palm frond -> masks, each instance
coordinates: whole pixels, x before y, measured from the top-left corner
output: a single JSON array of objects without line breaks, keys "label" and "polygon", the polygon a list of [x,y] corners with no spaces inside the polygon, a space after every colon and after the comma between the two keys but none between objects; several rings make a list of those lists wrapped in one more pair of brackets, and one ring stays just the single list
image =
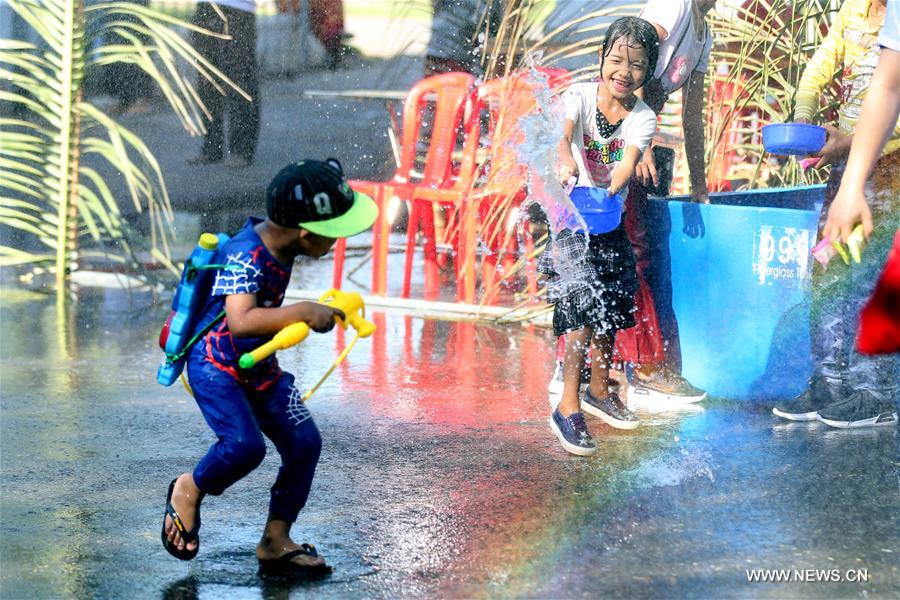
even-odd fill
[{"label": "palm frond", "polygon": [[[133,210],[150,215],[150,256],[174,269],[168,256],[172,230],[172,209],[160,167],[152,153],[137,136],[82,98],[82,83],[88,68],[116,63],[132,63],[152,77],[189,134],[203,133],[203,116],[209,116],[188,76],[194,70],[223,92],[227,85],[249,98],[186,42],[173,28],[205,35],[224,37],[148,7],[122,0],[84,6],[83,0],[8,0],[9,6],[34,31],[40,42],[0,39],[0,77],[6,82],[0,92],[0,101],[15,107],[15,117],[5,113],[0,122],[4,142],[0,147],[0,224],[18,232],[14,238],[21,248],[0,247],[0,262],[6,265],[53,262],[58,288],[63,287],[72,259],[80,248],[81,256],[102,255],[113,260],[134,260],[133,242],[136,238],[120,215],[119,205],[103,175],[83,162],[84,157],[97,156],[122,175]],[[97,36],[115,35],[118,43],[106,43],[88,53]],[[81,247],[89,239],[95,247]],[[50,252],[33,250],[44,247]]]}]

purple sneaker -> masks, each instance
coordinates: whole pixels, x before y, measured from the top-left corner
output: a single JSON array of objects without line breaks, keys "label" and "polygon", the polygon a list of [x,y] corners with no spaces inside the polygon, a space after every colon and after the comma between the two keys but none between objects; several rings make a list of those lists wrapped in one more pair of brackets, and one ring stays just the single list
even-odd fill
[{"label": "purple sneaker", "polygon": [[583,413],[576,412],[564,418],[557,408],[552,414],[550,420],[551,429],[557,436],[563,448],[569,453],[581,456],[591,456],[597,452],[597,447],[588,430]]},{"label": "purple sneaker", "polygon": [[641,423],[639,418],[625,406],[616,393],[612,392],[605,398],[601,400],[593,396],[589,389],[587,389],[581,401],[581,408],[586,412],[600,418],[613,427],[627,430],[637,428]]}]

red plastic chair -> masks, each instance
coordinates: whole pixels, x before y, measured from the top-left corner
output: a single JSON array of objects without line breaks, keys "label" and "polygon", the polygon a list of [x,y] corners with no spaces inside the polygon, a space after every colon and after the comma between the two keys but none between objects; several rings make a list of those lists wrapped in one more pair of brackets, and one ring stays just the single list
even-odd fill
[{"label": "red plastic chair", "polygon": [[[502,259],[510,267],[518,251],[516,238],[507,226],[508,221],[525,197],[526,167],[520,163],[513,146],[522,142],[519,120],[536,109],[535,91],[537,83],[522,72],[506,77],[488,81],[473,92],[466,125],[467,136],[459,176],[450,187],[442,189],[417,189],[416,197],[433,202],[456,202],[458,209],[456,224],[458,231],[453,235],[455,250],[458,300],[472,303],[475,295],[474,249],[479,237],[489,250],[482,260],[482,276],[484,283],[486,303],[493,301],[499,288],[498,260]],[[542,69],[551,90],[557,90],[569,80],[568,73],[561,69]],[[487,116],[489,147],[489,159],[480,165],[479,142],[481,138],[482,114]],[[526,270],[529,292],[537,293],[536,270],[530,260]],[[531,254],[533,243],[526,228],[523,238],[525,254]]]},{"label": "red plastic chair", "polygon": [[[425,240],[426,289],[427,295],[436,295],[439,283],[433,213],[431,204],[414,200],[416,189],[440,189],[452,184],[452,155],[456,145],[457,132],[463,120],[464,108],[475,78],[467,73],[447,73],[426,78],[413,87],[406,99],[403,110],[403,127],[400,152],[400,164],[389,182],[350,181],[351,187],[374,198],[379,207],[379,216],[374,227],[373,251],[372,294],[383,295],[387,292],[386,278],[387,246],[390,229],[386,214],[387,205],[393,197],[412,201],[407,230],[407,261],[406,270],[410,272],[418,229],[421,225]],[[416,148],[422,129],[423,110],[429,101],[434,101],[433,124],[421,174],[416,169]],[[336,244],[333,280],[334,287],[339,288],[342,280],[346,241],[342,239]],[[409,277],[405,275],[403,297],[409,296]]]}]

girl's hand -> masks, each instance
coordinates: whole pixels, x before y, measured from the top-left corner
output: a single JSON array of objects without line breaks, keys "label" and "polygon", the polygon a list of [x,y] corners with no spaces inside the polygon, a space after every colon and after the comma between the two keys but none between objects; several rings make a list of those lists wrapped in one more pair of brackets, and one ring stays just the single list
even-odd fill
[{"label": "girl's hand", "polygon": [[864,233],[867,239],[871,235],[873,228],[871,212],[865,198],[863,189],[846,188],[842,184],[829,209],[827,219],[822,231],[823,237],[827,237],[834,241],[841,241],[846,244],[850,235],[857,224],[862,223]]},{"label": "girl's hand", "polygon": [[849,153],[852,141],[852,137],[843,133],[836,128],[830,125],[823,125],[827,132],[827,139],[823,148],[817,153],[813,155],[821,158],[814,166],[820,168],[830,164],[836,164],[846,159]]},{"label": "girl's hand", "polygon": [[648,186],[651,180],[654,186],[658,186],[658,176],[652,150],[652,146],[648,146],[643,153],[642,158],[638,163],[636,167],[636,176],[642,185]]},{"label": "girl's hand", "polygon": [[573,159],[564,158],[560,159],[560,164],[557,171],[557,176],[558,180],[563,187],[565,187],[570,179],[570,178],[578,176],[578,166]]}]

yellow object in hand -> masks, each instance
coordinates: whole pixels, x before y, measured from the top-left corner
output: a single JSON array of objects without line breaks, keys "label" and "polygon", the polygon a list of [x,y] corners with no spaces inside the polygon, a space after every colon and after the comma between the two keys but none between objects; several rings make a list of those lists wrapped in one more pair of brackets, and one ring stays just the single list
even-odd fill
[{"label": "yellow object in hand", "polygon": [[850,265],[851,257],[855,263],[859,264],[861,261],[861,254],[866,244],[866,240],[862,224],[856,226],[848,238],[846,247],[839,239],[831,242],[831,244],[846,265]]},{"label": "yellow object in hand", "polygon": [[292,346],[301,342],[308,336],[310,329],[308,325],[304,322],[298,322],[285,327],[276,334],[273,339],[250,352],[242,355],[239,360],[239,366],[245,369],[253,367],[259,362],[275,352]]},{"label": "yellow object in hand", "polygon": [[861,224],[856,227],[848,238],[847,245],[850,255],[857,264],[861,262],[861,254],[865,247],[866,241],[862,225]]},{"label": "yellow object in hand", "polygon": [[832,246],[841,258],[846,265],[849,265],[850,263],[849,255],[847,249],[844,245],[840,240],[836,240],[831,242]]},{"label": "yellow object in hand", "polygon": [[[355,292],[345,292],[335,289],[330,289],[321,296],[318,302],[330,307],[340,309],[345,315],[344,319],[336,318],[336,323],[346,330],[348,325],[353,327],[357,332],[358,336],[363,338],[371,336],[377,328],[374,324],[364,318],[365,307],[361,295]],[[245,369],[250,368],[278,350],[286,349],[303,341],[308,335],[311,328],[304,322],[297,322],[286,327],[277,333],[272,340],[248,353],[243,354],[239,360],[239,366]]]}]

